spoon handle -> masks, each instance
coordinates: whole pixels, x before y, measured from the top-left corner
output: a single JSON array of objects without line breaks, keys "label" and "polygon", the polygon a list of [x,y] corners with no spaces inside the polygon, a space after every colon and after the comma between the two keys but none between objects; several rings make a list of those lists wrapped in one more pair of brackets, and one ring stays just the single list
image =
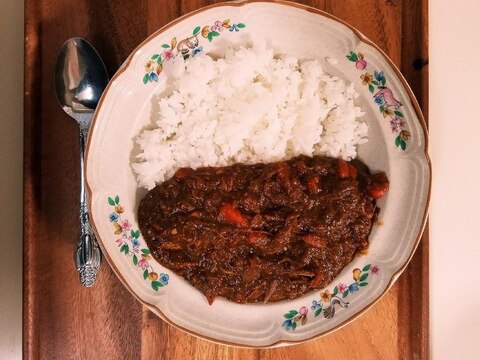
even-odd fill
[{"label": "spoon handle", "polygon": [[77,247],[76,258],[77,271],[80,273],[80,279],[83,286],[90,287],[95,283],[96,279],[97,271],[100,265],[101,255],[99,247],[94,233],[89,220],[88,202],[85,184],[84,165],[84,158],[88,131],[88,127],[80,126],[80,159],[81,169],[80,215],[81,236]]}]

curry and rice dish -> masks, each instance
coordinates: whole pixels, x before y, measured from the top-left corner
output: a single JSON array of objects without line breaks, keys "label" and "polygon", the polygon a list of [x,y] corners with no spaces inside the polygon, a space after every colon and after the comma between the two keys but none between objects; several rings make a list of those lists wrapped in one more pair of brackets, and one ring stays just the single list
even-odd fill
[{"label": "curry and rice dish", "polygon": [[141,202],[138,214],[139,226],[153,256],[162,264],[182,276],[192,285],[202,291],[211,304],[217,295],[241,303],[262,301],[271,302],[298,297],[312,289],[320,289],[328,285],[352,259],[356,252],[368,247],[368,237],[377,214],[376,201],[388,191],[388,182],[384,173],[371,175],[365,165],[358,161],[348,163],[342,159],[300,156],[284,162],[252,165],[235,165],[227,167],[208,167],[195,170],[184,168],[178,170],[174,177],[151,190]]},{"label": "curry and rice dish", "polygon": [[176,59],[162,75],[166,85],[160,94],[152,98],[152,126],[142,131],[136,139],[138,147],[132,166],[139,186],[150,191],[141,201],[138,211],[139,227],[155,259],[179,275],[204,294],[210,304],[219,296],[241,303],[258,302],[271,302],[298,297],[313,289],[321,289],[328,285],[353,258],[355,254],[369,246],[368,238],[378,213],[377,200],[387,193],[389,185],[385,172],[371,174],[366,165],[356,159],[358,145],[367,142],[368,125],[359,119],[365,114],[354,102],[358,96],[352,83],[326,72],[318,60],[303,60],[288,56],[278,56],[264,44],[257,44],[250,48],[227,48],[225,54],[215,59],[203,53],[190,60]]}]

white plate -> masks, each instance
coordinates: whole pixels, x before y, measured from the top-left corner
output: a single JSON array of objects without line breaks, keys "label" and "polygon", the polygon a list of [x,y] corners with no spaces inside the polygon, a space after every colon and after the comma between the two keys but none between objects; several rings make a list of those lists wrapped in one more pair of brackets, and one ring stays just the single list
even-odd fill
[{"label": "white plate", "polygon": [[[218,342],[239,346],[264,347],[299,342],[331,332],[357,317],[377,301],[392,285],[406,266],[419,242],[426,220],[430,191],[430,165],[428,157],[426,128],[418,105],[408,85],[390,60],[374,44],[348,25],[319,10],[287,2],[218,3],[180,18],[153,34],[133,52],[108,85],[95,116],[87,148],[86,172],[90,198],[91,217],[105,257],[126,287],[144,304],[169,323],[190,333]],[[131,166],[134,139],[150,120],[151,98],[165,87],[164,72],[169,70],[169,57],[178,53],[177,47],[182,39],[198,38],[198,45],[192,50],[195,40],[183,42],[190,57],[200,50],[210,54],[218,54],[226,47],[266,40],[277,53],[289,54],[303,59],[317,58],[327,71],[355,83],[359,96],[357,102],[367,114],[363,118],[369,123],[369,142],[359,147],[359,157],[374,171],[386,171],[390,182],[390,194],[379,201],[381,226],[375,226],[370,237],[371,244],[367,254],[354,259],[324,291],[313,291],[297,299],[270,304],[237,304],[218,297],[210,307],[203,295],[184,280],[152,259],[138,229],[136,212],[139,201],[144,192],[138,189]]]}]

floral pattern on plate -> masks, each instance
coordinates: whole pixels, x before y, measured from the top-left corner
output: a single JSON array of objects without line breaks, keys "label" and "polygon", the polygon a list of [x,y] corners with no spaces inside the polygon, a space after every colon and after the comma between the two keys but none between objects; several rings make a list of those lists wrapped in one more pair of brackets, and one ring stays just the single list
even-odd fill
[{"label": "floral pattern on plate", "polygon": [[162,51],[152,55],[150,59],[145,64],[145,74],[143,78],[144,85],[153,81],[157,82],[159,78],[158,77],[162,71],[164,63],[180,55],[186,60],[190,57],[194,57],[204,50],[200,43],[199,34],[210,42],[216,37],[220,36],[222,32],[227,31],[234,34],[247,26],[243,23],[234,23],[230,24],[230,19],[227,19],[223,21],[216,20],[212,25],[207,25],[203,27],[198,26],[193,30],[192,35],[178,42],[176,36],[168,43],[161,44]]},{"label": "floral pattern on plate", "polygon": [[122,215],[124,212],[124,207],[120,205],[120,199],[118,195],[113,198],[108,196],[108,204],[113,207],[113,211],[108,218],[114,229],[114,234],[118,236],[116,240],[117,245],[120,249],[120,253],[125,253],[125,255],[131,258],[134,266],[143,270],[143,278],[150,281],[153,290],[158,291],[160,287],[168,285],[169,275],[164,273],[157,274],[149,262],[152,258],[149,248],[143,248],[140,238],[140,231],[133,229],[131,224],[128,219],[122,219]]},{"label": "floral pattern on plate", "polygon": [[[379,272],[379,267],[376,265],[367,264],[362,269],[356,268],[353,271],[353,278],[354,282],[349,285],[340,282],[333,290],[333,292],[326,290],[320,293],[320,298],[317,300],[312,300],[311,309],[315,318],[323,313],[325,318],[330,319],[334,317],[337,307],[346,308],[349,306],[349,302],[344,301],[349,295],[360,290],[360,288],[368,285],[367,279],[369,275],[377,275]],[[283,315],[285,319],[282,325],[287,331],[290,330],[294,331],[297,327],[297,324],[305,325],[307,323],[308,319],[309,310],[307,306],[303,306],[298,310],[291,310]]]},{"label": "floral pattern on plate", "polygon": [[[407,142],[411,136],[410,132],[406,129],[406,125],[403,112],[401,111],[402,103],[396,99],[391,89],[385,85],[387,81],[383,71],[374,70],[373,75],[368,72],[363,73],[360,77],[363,86],[368,86],[369,91],[373,94],[373,101],[379,106],[379,110],[385,119],[388,119],[392,133],[399,133],[395,139],[395,145],[399,148],[405,151],[407,147]],[[362,53],[350,51],[350,53],[346,56],[349,61],[354,62],[357,69],[360,70],[365,70],[368,65]]]}]

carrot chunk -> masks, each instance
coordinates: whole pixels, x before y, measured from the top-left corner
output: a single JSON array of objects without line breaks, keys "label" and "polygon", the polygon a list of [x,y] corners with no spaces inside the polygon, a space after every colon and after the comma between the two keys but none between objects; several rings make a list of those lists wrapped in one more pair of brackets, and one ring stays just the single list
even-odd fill
[{"label": "carrot chunk", "polygon": [[384,196],[388,192],[389,188],[389,184],[387,183],[383,183],[381,184],[377,184],[369,188],[368,191],[371,196],[376,199],[379,199]]},{"label": "carrot chunk", "polygon": [[376,199],[378,199],[382,197],[388,192],[389,188],[389,183],[386,175],[384,172],[372,175],[372,182],[368,187],[367,185],[367,190],[371,196],[375,198]]},{"label": "carrot chunk", "polygon": [[318,193],[319,189],[319,175],[311,175],[307,180],[307,187],[310,192],[314,194]]},{"label": "carrot chunk", "polygon": [[226,221],[237,225],[246,226],[247,224],[247,220],[243,214],[232,204],[227,204],[222,205],[219,210],[219,216],[220,220]]},{"label": "carrot chunk", "polygon": [[345,178],[349,177],[349,169],[348,165],[346,161],[342,159],[339,159],[339,163],[338,174],[340,178]]},{"label": "carrot chunk", "polygon": [[358,174],[357,168],[354,165],[348,164],[349,176],[354,179],[356,179]]}]

